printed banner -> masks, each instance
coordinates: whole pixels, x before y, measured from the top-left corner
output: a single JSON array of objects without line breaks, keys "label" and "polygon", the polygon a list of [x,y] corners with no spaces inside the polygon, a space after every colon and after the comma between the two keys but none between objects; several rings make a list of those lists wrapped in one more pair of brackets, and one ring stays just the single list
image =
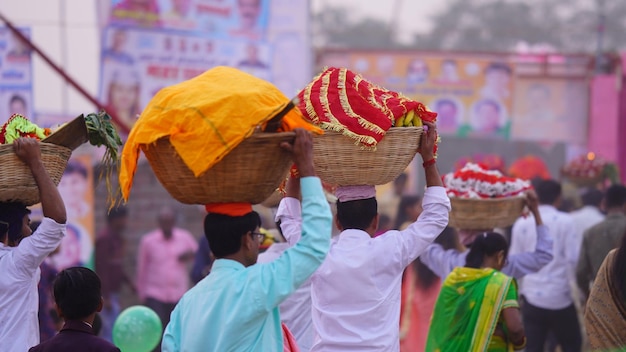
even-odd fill
[{"label": "printed banner", "polygon": [[588,103],[589,86],[585,79],[559,78],[527,78],[521,77],[516,80],[514,99],[514,113],[512,133],[512,139],[557,142],[564,142],[579,145],[585,145],[587,138],[587,118],[589,110]]},{"label": "printed banner", "polygon": [[[58,188],[65,205],[67,216],[66,236],[62,240],[59,250],[49,257],[49,262],[59,271],[72,266],[83,266],[93,269],[94,265],[95,226],[94,219],[94,185],[93,171],[90,155],[80,155],[70,159]],[[31,221],[41,220],[43,216],[41,204],[31,207]]]},{"label": "printed banner", "polygon": [[110,6],[108,26],[103,29],[101,60],[100,98],[109,112],[121,121],[123,130],[128,130],[154,94],[164,87],[192,78],[213,67],[221,65],[235,67],[265,80],[272,82],[288,96],[292,97],[311,80],[310,64],[312,55],[308,37],[309,31],[308,2],[304,0],[289,1],[281,0],[148,0],[144,1],[112,0]]},{"label": "printed banner", "polygon": [[143,108],[160,89],[194,77],[215,66],[224,65],[236,67],[266,80],[271,80],[271,47],[264,43],[218,40],[196,35],[175,34],[164,32],[154,32],[146,30],[109,28],[105,31],[104,42],[109,44],[102,53],[102,72],[100,94],[108,112],[116,115],[129,130]]},{"label": "printed banner", "polygon": [[[32,118],[33,109],[32,98],[32,61],[30,47],[7,28],[0,26],[0,123],[6,122],[11,115],[17,113]],[[30,29],[20,29],[28,38],[30,34]]]},{"label": "printed banner", "polygon": [[262,40],[265,36],[268,25],[269,9],[269,1],[257,0],[148,0],[141,1],[131,0],[113,0],[110,15],[109,24],[113,25],[139,28],[172,30],[188,32],[198,32],[216,38],[241,38],[249,40]]},{"label": "printed banner", "polygon": [[461,137],[487,137],[505,139],[509,139],[511,122],[513,66],[511,62],[486,58],[441,53],[437,54],[429,53],[422,54],[410,53],[364,53],[355,52],[324,56],[322,66],[344,66],[354,70],[373,82],[388,89],[401,92],[411,98],[424,103],[432,110],[438,112],[438,128],[443,135],[455,135]]}]

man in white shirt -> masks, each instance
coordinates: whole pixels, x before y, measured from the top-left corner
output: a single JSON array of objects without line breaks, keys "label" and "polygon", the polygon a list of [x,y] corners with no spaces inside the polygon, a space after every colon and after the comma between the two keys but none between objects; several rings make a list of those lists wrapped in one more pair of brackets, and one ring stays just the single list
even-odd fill
[{"label": "man in white shirt", "polygon": [[[560,203],[561,191],[561,185],[552,179],[539,182],[536,186],[536,191],[540,201],[539,212],[544,223],[549,229],[554,241],[553,252],[553,260],[537,273],[526,275],[520,285],[520,293],[524,301],[522,307],[525,329],[528,341],[526,350],[530,352],[543,351],[546,340],[549,332],[553,334],[564,352],[581,351],[581,335],[577,314],[572,295],[571,286],[579,254],[581,238],[581,230],[575,227],[572,217],[568,214],[558,211],[556,207]],[[530,251],[535,248],[537,236],[534,217],[519,218],[513,226],[510,255]]]},{"label": "man in white shirt", "polygon": [[[281,232],[286,241],[272,244],[266,251],[258,256],[257,263],[268,263],[279,258],[286,250],[292,247],[300,241],[301,235],[301,207],[299,199],[300,191],[300,185],[299,181],[293,182],[291,178],[287,183],[286,188],[286,195],[281,201],[277,210],[275,218],[276,222],[280,225]],[[312,346],[314,332],[311,311],[311,279],[309,278],[292,294],[279,306],[281,320],[288,328],[296,340],[299,348],[301,352],[309,352]],[[327,201],[330,198],[327,193]]]},{"label": "man in white shirt", "polygon": [[425,170],[427,187],[423,199],[423,211],[418,220],[403,231],[392,230],[375,238],[378,218],[374,186],[348,187],[338,189],[336,225],[342,232],[331,244],[331,248],[324,262],[313,276],[311,293],[313,321],[315,334],[312,351],[399,351],[399,332],[401,283],[403,270],[419,256],[447,225],[450,205],[434,161],[432,151],[436,137],[435,125],[427,124],[429,128],[422,137],[421,153]]},{"label": "man in white shirt", "polygon": [[586,188],[582,190],[581,198],[583,207],[570,213],[574,221],[574,225],[583,233],[588,229],[604,220],[605,216],[600,210],[601,203],[603,198],[603,192],[594,188]]},{"label": "man in white shirt", "polygon": [[29,168],[38,187],[44,218],[40,226],[32,236],[29,226],[28,210],[24,205],[17,203],[0,203],[0,350],[8,352],[25,351],[39,343],[38,308],[38,294],[37,287],[40,276],[39,266],[48,255],[58,247],[65,233],[66,211],[59,192],[43,166],[38,141],[30,138],[20,138],[13,143],[15,153]]}]

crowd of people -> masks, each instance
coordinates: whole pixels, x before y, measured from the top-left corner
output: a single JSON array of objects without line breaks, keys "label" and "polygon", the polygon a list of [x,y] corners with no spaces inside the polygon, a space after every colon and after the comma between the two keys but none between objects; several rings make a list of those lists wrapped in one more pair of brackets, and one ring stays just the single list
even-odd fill
[{"label": "crowd of people", "polygon": [[[29,209],[18,203],[0,203],[0,351],[120,351],[113,343],[112,329],[121,309],[120,293],[126,284],[145,306],[156,312],[164,328],[162,340],[155,350],[170,351],[534,351],[582,351],[587,344],[593,352],[626,349],[626,187],[616,184],[605,189],[581,188],[583,207],[570,213],[560,210],[563,186],[555,180],[533,180],[534,191],[526,192],[526,213],[508,229],[456,229],[448,226],[451,205],[432,153],[436,140],[436,125],[427,122],[420,149],[427,189],[421,196],[406,195],[407,175],[400,176],[391,189],[377,200],[374,186],[338,186],[335,204],[330,204],[313,165],[311,135],[299,129],[293,142],[280,145],[291,154],[299,172],[286,183],[286,194],[277,207],[275,220],[282,239],[263,251],[260,245],[265,238],[260,215],[249,205],[207,207],[203,237],[198,241],[189,232],[176,226],[176,212],[164,207],[157,216],[158,228],[140,238],[135,277],[125,272],[127,209],[120,206],[107,213],[107,226],[97,235],[95,270],[74,266],[58,273],[49,271],[43,259],[58,249],[65,233],[66,211],[58,191],[42,165],[37,141],[19,138],[13,145],[17,156],[30,168],[39,189],[44,217],[41,223],[29,227]],[[331,236],[335,226],[339,234]]]}]

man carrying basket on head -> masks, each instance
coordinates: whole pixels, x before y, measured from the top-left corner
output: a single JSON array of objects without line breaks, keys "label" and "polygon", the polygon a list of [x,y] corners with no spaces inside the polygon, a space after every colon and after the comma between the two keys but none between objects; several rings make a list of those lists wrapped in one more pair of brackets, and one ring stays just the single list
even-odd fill
[{"label": "man carrying basket on head", "polygon": [[205,234],[216,258],[210,274],[184,295],[172,313],[170,322],[165,329],[162,345],[163,351],[283,351],[283,341],[278,306],[304,282],[324,260],[330,244],[332,216],[319,179],[315,175],[312,154],[312,139],[309,133],[297,128],[294,144],[282,143],[282,147],[291,152],[301,177],[302,209],[303,218],[301,240],[293,247],[285,251],[281,257],[269,263],[256,265],[259,249],[259,234],[260,219],[257,213],[252,211],[251,205],[238,203],[231,204],[207,205],[208,214],[205,219]]},{"label": "man carrying basket on head", "polygon": [[[337,240],[333,241],[327,258],[312,277],[312,289],[313,321],[315,330],[314,345],[311,351],[399,351],[399,330],[400,296],[402,273],[441,232],[447,226],[450,203],[443,187],[435,162],[433,150],[436,142],[436,125],[425,121],[429,131],[423,133],[420,153],[424,162],[427,187],[423,203],[424,210],[416,222],[403,231],[389,231],[375,238],[378,221],[377,205],[374,186],[355,186],[339,187],[336,193],[338,197],[336,226],[342,231]],[[282,223],[283,232],[297,227]],[[299,222],[299,214],[290,214],[291,221]]]},{"label": "man carrying basket on head", "polygon": [[38,309],[38,295],[37,286],[40,274],[39,266],[48,255],[58,247],[65,233],[66,212],[64,204],[58,191],[43,165],[38,140],[30,138],[18,138],[13,145],[16,156],[28,166],[38,187],[44,218],[40,226],[32,235],[28,225],[30,212],[25,205],[18,203],[0,203],[0,343],[3,351],[24,351],[33,346],[39,344]]}]

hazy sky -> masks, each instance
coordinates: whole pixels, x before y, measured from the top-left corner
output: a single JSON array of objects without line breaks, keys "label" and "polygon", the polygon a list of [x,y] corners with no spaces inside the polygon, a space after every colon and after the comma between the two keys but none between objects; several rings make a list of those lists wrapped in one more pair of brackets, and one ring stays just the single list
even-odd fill
[{"label": "hazy sky", "polygon": [[392,17],[393,8],[396,2],[400,2],[399,21],[398,25],[399,31],[399,39],[406,42],[412,40],[413,33],[426,31],[432,26],[428,17],[446,7],[447,1],[439,0],[311,0],[314,11],[318,11],[325,6],[341,6],[353,8],[355,18],[371,17],[387,21]]}]

